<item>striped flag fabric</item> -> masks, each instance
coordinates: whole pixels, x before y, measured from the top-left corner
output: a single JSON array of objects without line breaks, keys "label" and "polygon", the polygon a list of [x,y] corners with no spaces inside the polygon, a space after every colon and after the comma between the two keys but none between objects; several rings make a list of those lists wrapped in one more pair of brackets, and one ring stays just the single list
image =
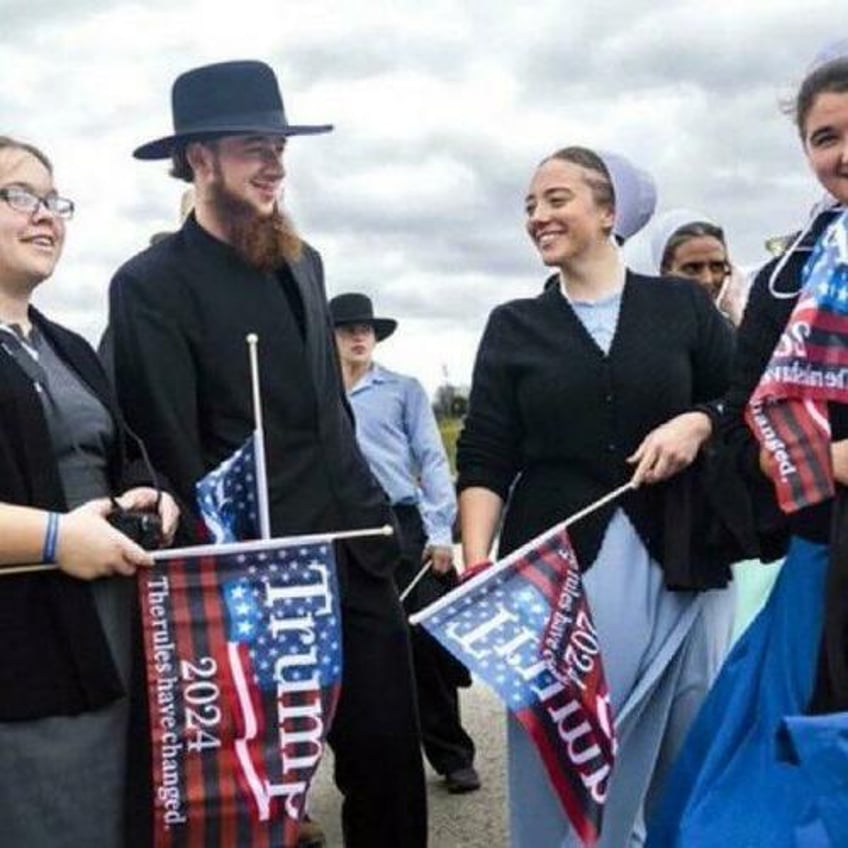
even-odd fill
[{"label": "striped flag fabric", "polygon": [[423,626],[450,652],[496,692],[534,741],[553,787],[574,830],[586,846],[594,845],[600,835],[603,809],[615,755],[616,744],[610,700],[596,633],[576,558],[565,528],[559,525],[461,585],[409,620]]},{"label": "striped flag fabric", "polygon": [[834,495],[834,484],[830,450],[831,434],[827,402],[848,403],[848,212],[842,212],[819,238],[802,272],[802,289],[797,303],[757,387],[750,398],[745,415],[749,427],[766,453],[769,475],[774,482],[780,507],[787,514],[820,502]]},{"label": "striped flag fabric", "polygon": [[219,554],[210,546],[196,556],[187,548],[181,558],[171,559],[139,572],[153,754],[154,818],[155,848],[275,848],[295,846],[307,791],[323,752],[340,693],[342,662],[339,597],[332,543],[308,544],[268,540],[267,544],[231,545]]}]

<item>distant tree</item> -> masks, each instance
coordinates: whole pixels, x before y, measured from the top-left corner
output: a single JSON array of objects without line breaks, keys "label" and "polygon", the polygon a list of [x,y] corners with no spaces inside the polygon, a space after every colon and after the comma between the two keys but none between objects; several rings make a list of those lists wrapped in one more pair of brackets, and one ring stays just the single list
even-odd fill
[{"label": "distant tree", "polygon": [[444,383],[436,389],[433,405],[433,410],[438,420],[455,417],[456,413],[454,412],[456,396],[455,387],[448,383]]}]

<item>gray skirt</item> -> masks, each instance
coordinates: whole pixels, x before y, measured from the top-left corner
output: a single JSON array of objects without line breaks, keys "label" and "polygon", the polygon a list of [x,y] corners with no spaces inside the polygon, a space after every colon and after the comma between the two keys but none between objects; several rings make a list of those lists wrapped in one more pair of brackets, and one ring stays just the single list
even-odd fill
[{"label": "gray skirt", "polygon": [[[69,717],[59,716],[21,722],[0,722],[0,844],[5,848],[124,848],[124,818],[129,700],[125,697],[100,710]],[[132,597],[135,590],[135,579],[112,577],[92,583],[97,608],[111,649],[125,686],[130,678]]]}]

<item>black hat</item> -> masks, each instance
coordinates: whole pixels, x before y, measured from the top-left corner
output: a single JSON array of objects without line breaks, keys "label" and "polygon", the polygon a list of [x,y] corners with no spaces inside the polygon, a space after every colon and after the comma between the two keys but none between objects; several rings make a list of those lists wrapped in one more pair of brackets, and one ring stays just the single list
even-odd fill
[{"label": "black hat", "polygon": [[172,111],[174,134],[147,143],[137,148],[133,154],[137,159],[150,160],[169,158],[176,142],[217,136],[251,134],[282,136],[323,133],[331,130],[333,125],[291,125],[287,121],[279,88],[273,70],[267,65],[258,61],[230,61],[194,68],[178,76],[172,87]]},{"label": "black hat", "polygon": [[393,333],[397,326],[397,321],[393,319],[374,317],[372,301],[368,296],[360,293],[345,293],[332,298],[329,302],[330,311],[334,326],[361,324],[373,326],[377,341],[382,341]]}]

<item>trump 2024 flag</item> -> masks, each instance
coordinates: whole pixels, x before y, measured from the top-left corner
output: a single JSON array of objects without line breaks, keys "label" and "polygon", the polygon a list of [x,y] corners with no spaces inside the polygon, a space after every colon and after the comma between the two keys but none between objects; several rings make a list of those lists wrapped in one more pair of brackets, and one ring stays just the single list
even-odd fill
[{"label": "trump 2024 flag", "polygon": [[827,405],[829,401],[848,403],[848,212],[843,212],[822,234],[802,272],[802,290],[782,335],[746,410],[746,421],[767,455],[769,474],[774,483],[780,506],[787,514],[829,498],[835,492],[830,451],[831,433]]},{"label": "trump 2024 flag", "polygon": [[609,695],[597,640],[577,561],[565,529],[555,528],[474,577],[409,620],[426,628],[439,642],[497,693],[534,741],[554,789],[574,829],[585,845],[594,845],[600,833],[602,813],[615,754],[615,740]]},{"label": "trump 2024 flag", "polygon": [[307,791],[323,751],[340,692],[342,661],[339,598],[332,543],[298,545],[296,539],[282,545],[279,539],[226,546],[220,553],[206,546],[202,555],[185,548],[182,556],[139,571],[153,755],[155,848],[198,846],[213,848],[278,848],[295,844]]}]

